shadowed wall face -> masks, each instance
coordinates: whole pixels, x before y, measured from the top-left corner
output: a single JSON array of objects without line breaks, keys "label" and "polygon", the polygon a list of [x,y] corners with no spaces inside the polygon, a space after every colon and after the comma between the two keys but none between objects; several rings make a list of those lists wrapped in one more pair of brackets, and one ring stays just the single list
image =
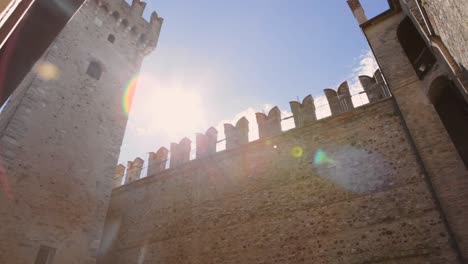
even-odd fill
[{"label": "shadowed wall face", "polygon": [[434,105],[436,110],[460,155],[464,163],[466,168],[468,168],[468,103],[463,98],[455,85],[446,78],[442,77],[435,81],[430,89],[433,93],[431,100]]},{"label": "shadowed wall face", "polygon": [[391,98],[332,118],[324,119],[302,128],[290,130],[278,136],[250,143],[238,148],[215,154],[209,159],[194,160],[172,170],[167,170],[155,177],[148,177],[113,190],[98,264],[140,263],[191,264],[224,263],[370,263],[377,262],[400,263],[456,263],[454,254],[448,243],[448,235],[441,221],[420,169]]}]

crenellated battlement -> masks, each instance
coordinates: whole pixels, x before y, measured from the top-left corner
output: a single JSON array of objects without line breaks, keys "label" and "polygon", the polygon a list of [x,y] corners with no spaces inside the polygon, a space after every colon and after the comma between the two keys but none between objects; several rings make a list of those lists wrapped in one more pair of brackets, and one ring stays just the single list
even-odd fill
[{"label": "crenellated battlement", "polygon": [[185,137],[178,143],[171,143],[170,152],[171,153],[170,158],[170,168],[173,168],[179,166],[179,165],[187,162],[190,160],[191,144],[191,140]]},{"label": "crenellated battlement", "polygon": [[[282,118],[280,109],[276,106],[271,109],[268,114],[262,113],[256,113],[256,118],[260,140],[277,136],[283,133],[282,122],[287,119],[294,118],[295,128],[299,128],[313,124],[318,121],[317,116],[318,109],[322,108],[327,105],[316,106],[312,96],[308,95],[303,99],[302,103],[295,101],[290,102],[292,116]],[[234,149],[249,143],[249,121],[246,117],[242,117],[237,121],[235,125],[229,124],[224,124],[224,129],[225,139],[218,141],[218,131],[212,127],[207,130],[204,134],[200,133],[196,133],[196,155],[195,159],[203,158],[211,155],[216,154],[216,147],[218,142],[226,141],[226,150]],[[170,161],[169,168],[174,168],[190,161],[191,145],[192,142],[187,138],[183,138],[179,143],[171,143],[170,152],[165,148],[159,149],[157,153],[151,152],[149,158],[148,175],[154,176],[166,170],[167,161]],[[337,116],[344,113],[353,111],[356,107],[353,103],[353,94],[351,94],[350,87],[346,80],[336,90],[330,88],[323,90],[331,113],[331,117]],[[366,94],[370,103],[373,103],[391,96],[386,85],[380,70],[377,70],[373,76],[358,76],[364,91],[354,95]],[[136,171],[141,174],[141,157],[130,163],[127,169],[127,183],[140,178],[140,174],[135,175]],[[118,165],[116,179],[120,177],[123,165]]]},{"label": "crenellated battlement", "polygon": [[275,106],[269,111],[268,115],[267,115],[263,113],[256,113],[256,118],[259,129],[259,137],[262,138],[275,136],[281,134],[282,131],[281,126],[281,112],[277,106]]},{"label": "crenellated battlement", "polygon": [[348,82],[346,81],[340,85],[336,91],[332,89],[325,89],[324,92],[330,107],[330,110],[333,116],[341,113],[350,111],[350,110],[354,109],[354,106],[352,102],[351,95],[349,88]]},{"label": "crenellated battlement", "polygon": [[216,148],[218,132],[215,128],[211,127],[206,131],[206,133],[205,134],[199,133],[196,134],[196,157],[198,158],[202,158],[210,155],[216,153]]},{"label": "crenellated battlement", "polygon": [[293,114],[295,125],[295,127],[302,127],[317,120],[315,104],[312,95],[308,95],[303,99],[302,103],[295,101],[291,101],[290,103],[290,107]]},{"label": "crenellated battlement", "polygon": [[358,77],[361,84],[366,92],[370,102],[374,102],[390,96],[388,89],[381,89],[382,85],[385,85],[385,83],[382,75],[380,70],[378,69],[377,69],[373,77],[365,76],[360,76]]},{"label": "crenellated battlement", "polygon": [[150,21],[144,20],[143,15],[146,6],[145,2],[138,0],[133,0],[131,6],[124,0],[115,1],[113,0],[89,0],[84,4],[94,11],[95,18],[94,23],[100,26],[106,25],[111,31],[109,37],[114,39],[110,42],[121,39],[127,39],[138,48],[139,52],[143,55],[149,54],[156,46],[163,21],[163,17],[159,17],[157,13],[153,11],[150,17]]},{"label": "crenellated battlement", "polygon": [[243,144],[248,143],[249,121],[244,117],[243,117],[237,121],[235,127],[231,124],[224,124],[224,129],[226,137],[226,149],[230,149],[235,148]]}]

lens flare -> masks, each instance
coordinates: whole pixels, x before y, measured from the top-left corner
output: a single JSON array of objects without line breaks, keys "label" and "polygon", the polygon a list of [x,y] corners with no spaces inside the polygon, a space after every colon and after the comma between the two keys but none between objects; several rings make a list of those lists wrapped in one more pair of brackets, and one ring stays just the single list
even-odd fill
[{"label": "lens flare", "polygon": [[55,80],[57,79],[59,75],[59,71],[58,67],[53,64],[49,62],[41,62],[36,65],[34,69],[39,78],[45,81],[50,81]]},{"label": "lens flare", "polygon": [[370,151],[366,149],[362,149],[351,146],[331,146],[326,149],[318,149],[314,156],[314,170],[317,175],[332,182],[338,187],[350,192],[357,193],[363,193],[378,190],[386,186],[391,186],[395,178],[395,170],[387,159],[377,151]]},{"label": "lens flare", "polygon": [[291,155],[295,158],[299,158],[302,157],[303,153],[303,149],[301,147],[295,146],[297,147],[293,147],[291,151]]},{"label": "lens flare", "polygon": [[148,242],[145,241],[144,245],[140,248],[140,252],[138,260],[138,264],[143,264],[145,261],[146,253],[147,255]]},{"label": "lens flare", "polygon": [[134,75],[127,84],[123,95],[122,102],[123,109],[124,113],[128,115],[130,111],[134,95],[138,81],[139,77],[138,75]]},{"label": "lens flare", "polygon": [[328,163],[335,163],[335,161],[328,156],[323,150],[319,149],[316,153],[314,157],[314,164],[317,165]]},{"label": "lens flare", "polygon": [[108,222],[105,227],[104,234],[101,240],[101,244],[100,249],[103,253],[109,252],[109,251],[114,243],[118,236],[121,224],[121,219],[120,217],[118,218],[112,218],[108,220]]}]

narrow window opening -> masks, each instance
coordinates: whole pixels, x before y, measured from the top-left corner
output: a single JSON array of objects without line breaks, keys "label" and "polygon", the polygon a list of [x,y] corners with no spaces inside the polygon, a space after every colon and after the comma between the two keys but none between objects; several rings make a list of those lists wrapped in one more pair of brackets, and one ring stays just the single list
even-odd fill
[{"label": "narrow window opening", "polygon": [[110,34],[107,39],[109,42],[114,43],[115,39],[115,36],[112,34]]},{"label": "narrow window opening", "polygon": [[119,13],[116,11],[115,10],[112,14],[112,17],[116,20],[120,19],[119,18]]},{"label": "narrow window opening", "polygon": [[128,28],[128,26],[129,24],[127,19],[123,19],[121,23],[121,27],[125,28],[124,29]]},{"label": "narrow window opening", "polygon": [[406,17],[401,23],[398,28],[397,33],[398,38],[400,43],[418,76],[421,80],[425,75],[432,67],[435,64],[436,60],[434,56],[429,49],[416,28],[410,19],[411,18]]},{"label": "narrow window opening", "polygon": [[430,98],[443,124],[463,161],[467,169],[468,167],[468,104],[464,99],[455,85],[445,77],[440,77],[434,81],[430,88]]},{"label": "narrow window opening", "polygon": [[136,27],[132,27],[131,30],[131,32],[133,35],[137,35],[137,31]]},{"label": "narrow window opening", "polygon": [[102,71],[101,67],[99,63],[95,61],[90,62],[90,63],[86,72],[89,76],[97,80],[99,80],[101,76]]},{"label": "narrow window opening", "polygon": [[53,263],[53,259],[55,255],[56,250],[57,249],[42,245],[40,247],[37,255],[34,264],[51,264]]},{"label": "narrow window opening", "polygon": [[145,34],[141,34],[139,38],[139,42],[142,43],[146,42],[147,38]]}]

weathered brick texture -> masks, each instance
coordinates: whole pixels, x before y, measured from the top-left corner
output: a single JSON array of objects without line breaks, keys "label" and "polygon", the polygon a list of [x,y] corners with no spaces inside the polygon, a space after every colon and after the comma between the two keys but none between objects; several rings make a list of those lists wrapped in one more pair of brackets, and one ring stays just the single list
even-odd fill
[{"label": "weathered brick texture", "polygon": [[[126,84],[138,70],[145,54],[154,48],[162,21],[153,15],[152,22],[147,22],[123,1],[111,1],[107,4],[94,0],[90,0],[77,12],[37,64],[50,63],[56,67],[59,74],[48,79],[33,72],[29,73],[12,95],[8,104],[0,116],[0,154],[2,159],[0,181],[3,189],[0,196],[0,264],[34,264],[41,244],[56,249],[54,263],[95,263],[110,194],[114,184],[115,168],[128,116],[122,110],[121,101]],[[98,61],[103,69],[98,81],[86,74],[90,61]],[[129,27],[134,25],[139,34],[132,34]],[[128,19],[128,26],[124,27],[119,23],[124,19]],[[107,41],[110,34],[115,36],[114,44]],[[114,11],[118,11],[119,17],[112,16]],[[139,33],[147,36],[141,40]]]},{"label": "weathered brick texture", "polygon": [[[468,70],[468,1],[452,0],[425,0],[421,2],[428,15],[430,21],[437,35],[440,36],[443,42],[457,62],[461,66]],[[468,72],[464,72],[467,74],[466,78],[468,79]]]},{"label": "weathered brick texture", "polygon": [[397,29],[406,14],[398,10],[394,10],[363,27],[364,32],[370,44],[387,82],[401,112],[417,151],[424,165],[428,179],[432,186],[442,209],[444,216],[453,235],[464,262],[468,261],[468,199],[468,173],[454,145],[434,107],[429,100],[427,94],[432,81],[440,76],[451,76],[449,71],[440,60],[436,64],[421,81],[417,76],[397,37]]},{"label": "weathered brick texture", "polygon": [[462,93],[468,101],[468,98],[468,65],[468,23],[466,18],[468,15],[468,1],[446,0],[400,0],[403,10],[408,16],[412,18],[418,29],[424,36],[429,46],[434,46],[432,50],[436,53],[444,53],[444,58],[440,61],[445,61],[451,65],[456,76],[463,83],[465,87],[460,89]]},{"label": "weathered brick texture", "polygon": [[204,263],[451,263],[457,263],[453,249],[449,245],[449,237],[424,177],[392,98],[359,108],[347,113],[321,120],[266,140],[259,140],[235,149],[224,151],[208,158],[194,160],[181,166],[118,188],[113,191],[98,262],[102,264],[135,263]]}]

